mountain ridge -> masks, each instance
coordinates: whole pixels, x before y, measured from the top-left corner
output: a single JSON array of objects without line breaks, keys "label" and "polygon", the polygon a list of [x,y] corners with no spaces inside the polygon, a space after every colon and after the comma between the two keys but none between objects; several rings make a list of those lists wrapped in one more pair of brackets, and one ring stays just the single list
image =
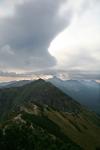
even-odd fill
[{"label": "mountain ridge", "polygon": [[52,83],[54,85],[60,89],[65,93],[67,94],[80,103],[85,106],[89,108],[88,109],[92,110],[99,114],[100,112],[100,84],[95,81],[89,80],[62,80],[56,77],[52,78],[47,80]]},{"label": "mountain ridge", "polygon": [[[70,148],[67,148],[70,150],[72,144],[73,150],[77,147],[76,149],[81,148],[87,150],[95,150],[96,148],[100,148],[100,119],[96,114],[96,113],[90,111],[84,107],[79,103],[63,92],[52,84],[41,79],[40,79],[21,87],[8,88],[4,89],[0,89],[0,123],[4,131],[6,127],[12,126],[13,122],[16,127],[17,125],[19,129],[24,123],[26,129],[27,124],[31,124],[29,125],[34,129],[35,127],[39,129],[37,132],[39,132],[39,135],[42,136],[40,131],[42,130],[46,130],[48,137],[50,136],[51,138],[51,132],[54,137],[56,136],[59,140],[63,142],[63,146],[66,147],[70,144]],[[65,137],[66,142],[65,143],[62,139]],[[57,126],[57,131],[59,131],[57,134],[56,130],[55,125]],[[67,139],[70,139],[69,141],[67,144]],[[52,126],[52,125],[54,125],[55,131]],[[11,133],[13,129],[14,128],[11,128]],[[22,130],[21,134],[24,131]],[[74,143],[76,143],[76,147],[75,145]],[[58,148],[60,149],[62,150],[62,148]],[[44,136],[45,138],[45,133]],[[71,143],[70,140],[72,141]],[[43,150],[45,149],[40,149]]]}]

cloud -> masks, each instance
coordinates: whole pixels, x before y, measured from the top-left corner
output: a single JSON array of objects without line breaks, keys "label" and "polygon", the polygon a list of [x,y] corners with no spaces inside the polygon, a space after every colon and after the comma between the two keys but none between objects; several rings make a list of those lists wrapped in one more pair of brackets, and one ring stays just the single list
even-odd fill
[{"label": "cloud", "polygon": [[[61,0],[54,0],[56,1],[50,0],[42,0],[44,1],[38,0],[25,0],[21,3],[16,3],[16,1],[14,1],[12,5],[14,9],[13,10],[12,15],[0,18],[0,63],[1,69],[8,70],[8,71],[13,70],[19,70],[28,71],[36,69],[46,68],[54,66],[56,64],[56,60],[53,56],[52,57],[48,51],[48,48],[50,43],[54,37],[68,25],[70,19],[69,14],[69,12],[66,20],[62,15],[62,18],[59,14],[59,11],[60,7],[63,3],[63,1]],[[4,2],[7,3],[7,1]]]},{"label": "cloud", "polygon": [[14,72],[4,72],[0,71],[0,77],[27,77],[27,74],[18,74]]},{"label": "cloud", "polygon": [[10,72],[6,72],[0,71],[0,81],[4,81],[19,80],[24,80],[28,79],[28,80],[32,79],[30,80],[41,78],[45,79],[52,78],[54,76],[55,76],[62,79],[67,80],[73,79],[76,80],[100,80],[100,71],[83,71],[75,70],[71,70],[65,71],[67,70],[50,69],[48,69],[44,70],[36,71],[32,72],[20,73]]},{"label": "cloud", "polygon": [[100,45],[100,1],[98,0],[83,0],[79,1],[79,0],[77,2],[73,0],[69,0],[67,4],[67,7],[72,10],[73,14],[73,16],[71,22],[68,27],[53,40],[49,48],[49,53],[50,51],[51,55],[55,57],[57,61],[57,66],[55,67],[66,69],[66,70],[70,69],[86,70],[91,71],[96,70],[100,70]]},{"label": "cloud", "polygon": [[23,2],[20,0],[8,0],[10,1],[6,0],[1,0],[0,3],[0,17],[3,17],[12,16],[14,12],[14,8],[16,4],[21,3]]},{"label": "cloud", "polygon": [[[9,77],[14,78],[25,77],[25,78],[34,76],[32,74],[39,75],[39,74],[46,75],[63,75],[69,78],[75,78],[79,79],[84,78],[99,79],[100,72],[95,74],[90,72],[100,70],[100,37],[100,18],[99,20],[100,12],[100,1],[98,0],[63,0],[10,0],[3,0],[0,4],[0,71],[1,69],[0,78],[5,77]],[[69,70],[73,70],[75,73],[69,73]]]}]

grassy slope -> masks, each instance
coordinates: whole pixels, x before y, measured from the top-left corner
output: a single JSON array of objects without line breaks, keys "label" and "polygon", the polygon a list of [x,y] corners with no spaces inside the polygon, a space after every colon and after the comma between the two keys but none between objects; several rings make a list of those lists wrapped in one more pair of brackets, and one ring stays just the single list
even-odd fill
[{"label": "grassy slope", "polygon": [[[48,130],[51,131],[52,135],[55,132],[57,137],[60,133],[61,139],[66,140],[68,139],[63,136],[68,137],[73,141],[82,147],[83,149],[88,150],[95,150],[98,146],[100,149],[100,124],[99,126],[100,120],[94,115],[96,114],[92,114],[92,119],[91,117],[91,113],[89,114],[88,110],[86,113],[86,110],[81,112],[80,114],[76,115],[72,113],[67,113],[59,111],[57,111],[49,107],[37,107],[32,104],[28,106],[21,108],[22,118],[24,119],[28,117],[28,119],[30,118],[32,122],[37,124],[41,126],[46,129],[46,125],[49,126]],[[55,131],[55,129],[53,125],[57,125],[58,127]],[[51,119],[52,123],[50,121]],[[58,135],[57,133],[58,130]],[[62,133],[64,134],[61,134]]]},{"label": "grassy slope", "polygon": [[31,101],[35,102],[39,104],[46,104],[59,110],[73,112],[71,111],[77,112],[79,111],[81,107],[79,103],[76,102],[70,97],[65,94],[51,84],[50,83],[46,83],[45,81],[40,80],[29,84],[22,87],[16,88],[0,89],[0,111],[1,121],[4,117],[8,116],[7,115],[14,107],[19,106],[24,103],[31,102]]},{"label": "grassy slope", "polygon": [[74,141],[80,145],[86,150],[95,150],[96,147],[100,147],[100,127],[99,127],[93,123],[91,119],[89,118],[88,113],[87,113],[87,117],[85,116],[86,114],[82,113],[84,112],[81,113],[77,116],[73,116],[72,114],[66,113],[66,114],[53,111],[48,113],[48,117],[60,126],[63,132]]},{"label": "grassy slope", "polygon": [[[34,146],[34,150],[59,150],[82,150],[82,148],[77,144],[71,140],[68,136],[64,134],[60,127],[53,121],[49,119],[42,109],[36,106],[32,105],[33,106],[25,107],[24,106],[19,109],[21,109],[20,112],[12,112],[12,113],[8,121],[4,122],[1,127],[5,133],[1,139],[0,137],[0,146],[6,147],[6,148],[2,149],[2,150],[6,150],[6,149],[8,147],[9,150],[13,149],[16,150],[23,150],[21,149],[27,150],[27,146],[28,144],[30,147],[28,150],[33,150],[32,146],[33,148]],[[25,145],[23,145],[23,142],[25,142]],[[17,117],[16,115],[17,113]],[[0,131],[1,133],[1,129]],[[6,141],[7,139],[7,143]],[[0,136],[1,137],[1,134]]]},{"label": "grassy slope", "polygon": [[[35,82],[25,86],[18,88],[12,88],[1,90],[0,91],[0,104],[1,102],[0,109],[0,118],[1,120],[5,118],[9,117],[9,113],[17,108],[16,110],[19,114],[19,107],[17,106],[22,106],[20,110],[30,114],[34,113],[36,115],[44,115],[48,117],[48,118],[59,126],[63,133],[75,142],[80,145],[87,150],[95,150],[96,147],[100,147],[100,121],[98,117],[93,113],[88,111],[85,109],[79,104],[66,95],[58,89],[56,88],[52,85],[43,81],[37,81]],[[27,105],[29,102],[41,104],[40,107],[36,107],[32,106],[32,103],[28,108],[23,106],[25,103],[27,107]],[[50,106],[52,106],[47,109],[45,104],[45,109],[44,107],[44,103]],[[13,116],[17,114],[13,112]]]}]

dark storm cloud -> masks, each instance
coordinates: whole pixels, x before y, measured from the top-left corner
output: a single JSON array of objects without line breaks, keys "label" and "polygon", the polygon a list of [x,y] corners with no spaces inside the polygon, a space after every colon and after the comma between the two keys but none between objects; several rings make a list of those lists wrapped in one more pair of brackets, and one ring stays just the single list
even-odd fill
[{"label": "dark storm cloud", "polygon": [[67,22],[63,17],[59,16],[58,11],[63,1],[61,0],[42,0],[44,1],[38,0],[28,0],[30,1],[25,1],[23,4],[15,6],[15,11],[12,17],[0,18],[0,66],[4,66],[0,68],[3,69],[21,69],[25,70],[29,69],[30,70],[43,68],[47,68],[55,65],[56,64],[56,60],[49,54],[48,49],[49,45],[52,40],[69,22],[70,18],[68,12],[68,16],[66,16],[67,20]]}]

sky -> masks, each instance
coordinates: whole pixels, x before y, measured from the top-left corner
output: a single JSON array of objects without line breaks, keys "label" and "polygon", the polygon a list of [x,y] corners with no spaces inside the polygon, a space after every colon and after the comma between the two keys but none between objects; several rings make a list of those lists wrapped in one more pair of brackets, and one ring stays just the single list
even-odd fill
[{"label": "sky", "polygon": [[0,81],[5,81],[19,79],[30,79],[35,75],[39,75],[39,74],[47,76],[54,75],[64,76],[69,79],[70,78],[80,78],[100,80],[100,16],[100,0],[42,0],[0,0]]}]

